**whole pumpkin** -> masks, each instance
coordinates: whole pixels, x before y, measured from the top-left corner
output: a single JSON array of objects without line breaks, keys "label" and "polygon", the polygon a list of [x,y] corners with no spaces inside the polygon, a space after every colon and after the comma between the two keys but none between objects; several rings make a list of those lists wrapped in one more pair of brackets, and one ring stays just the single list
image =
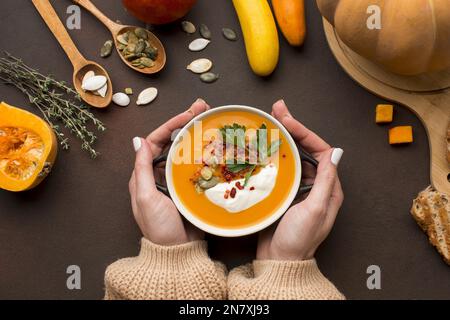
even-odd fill
[{"label": "whole pumpkin", "polygon": [[[338,35],[347,46],[362,56],[383,66],[390,71],[404,75],[416,75],[428,72],[443,70],[450,67],[450,0],[395,0],[391,1],[379,0],[317,0],[318,7],[322,14],[335,28]],[[380,28],[370,29],[367,23],[368,19],[376,12],[371,9],[374,4],[380,8],[381,23]]]},{"label": "whole pumpkin", "polygon": [[125,8],[137,18],[146,23],[157,25],[165,24],[173,22],[185,16],[190,11],[197,1],[198,0],[122,0]]}]

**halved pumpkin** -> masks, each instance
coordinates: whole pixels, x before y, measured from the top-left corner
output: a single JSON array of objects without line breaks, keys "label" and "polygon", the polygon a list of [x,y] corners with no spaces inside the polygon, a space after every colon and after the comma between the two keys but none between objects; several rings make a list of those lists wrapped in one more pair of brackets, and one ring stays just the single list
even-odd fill
[{"label": "halved pumpkin", "polygon": [[31,113],[14,107],[2,102],[0,105],[0,188],[10,191],[17,192],[29,190],[41,183],[50,172],[56,158],[58,145],[55,134],[49,125],[45,121]]}]

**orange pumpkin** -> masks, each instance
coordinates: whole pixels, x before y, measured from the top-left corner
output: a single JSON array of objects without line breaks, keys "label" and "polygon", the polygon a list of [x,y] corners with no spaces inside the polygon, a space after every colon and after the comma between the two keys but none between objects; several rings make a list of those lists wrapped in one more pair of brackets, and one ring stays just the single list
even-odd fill
[{"label": "orange pumpkin", "polygon": [[17,192],[29,190],[37,186],[50,172],[56,158],[57,152],[57,142],[55,134],[48,124],[40,118],[28,112],[18,108],[13,107],[3,102],[0,105],[0,188],[10,191]]},{"label": "orange pumpkin", "polygon": [[[383,66],[389,71],[404,75],[415,75],[447,69],[450,65],[450,6],[448,0],[396,0],[392,1],[376,0],[316,0],[322,14],[335,28],[337,33],[344,43],[354,51],[364,57]],[[368,22],[373,14],[377,14],[376,8],[380,9],[378,13],[381,19],[381,28],[368,28]]]}]

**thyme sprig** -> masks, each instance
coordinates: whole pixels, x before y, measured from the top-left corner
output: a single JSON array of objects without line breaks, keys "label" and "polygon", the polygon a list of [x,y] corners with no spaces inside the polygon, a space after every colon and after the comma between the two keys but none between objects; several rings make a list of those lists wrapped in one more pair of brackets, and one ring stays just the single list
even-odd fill
[{"label": "thyme sprig", "polygon": [[54,131],[63,149],[68,150],[70,146],[69,140],[61,130],[60,123],[81,141],[81,148],[89,153],[95,159],[99,154],[94,148],[94,144],[97,139],[96,134],[89,128],[89,124],[95,126],[98,131],[102,132],[106,130],[105,125],[93,115],[82,101],[80,95],[63,81],[57,81],[50,75],[46,76],[25,64],[21,59],[17,58],[6,52],[5,53],[6,57],[0,57],[0,78],[5,84],[14,86],[21,91],[38,110]]}]

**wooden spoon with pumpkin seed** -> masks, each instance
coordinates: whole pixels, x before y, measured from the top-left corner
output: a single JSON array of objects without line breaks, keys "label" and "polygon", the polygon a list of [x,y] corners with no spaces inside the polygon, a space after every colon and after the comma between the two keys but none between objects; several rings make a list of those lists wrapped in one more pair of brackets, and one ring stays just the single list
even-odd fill
[{"label": "wooden spoon with pumpkin seed", "polygon": [[148,74],[154,74],[162,70],[166,63],[166,53],[164,47],[159,39],[151,32],[143,28],[118,24],[107,17],[89,0],[71,0],[75,3],[83,7],[101,21],[110,31],[113,37],[116,48],[123,62],[132,69],[141,73]]}]

